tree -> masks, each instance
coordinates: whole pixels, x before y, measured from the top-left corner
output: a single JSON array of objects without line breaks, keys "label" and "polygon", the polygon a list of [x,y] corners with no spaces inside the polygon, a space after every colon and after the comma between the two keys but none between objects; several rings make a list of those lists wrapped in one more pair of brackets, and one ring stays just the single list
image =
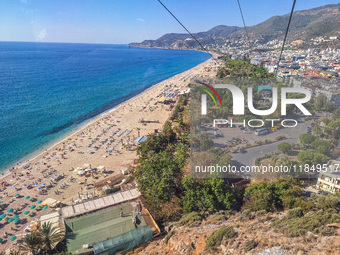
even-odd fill
[{"label": "tree", "polygon": [[301,184],[298,180],[289,178],[286,179],[282,178],[278,178],[275,182],[271,182],[263,181],[251,184],[250,186],[245,189],[244,205],[244,209],[248,209],[252,211],[258,211],[262,210],[271,211],[280,210],[290,208],[295,204],[296,199],[302,196]]},{"label": "tree", "polygon": [[340,126],[340,119],[335,119],[337,120],[334,120],[328,123],[328,127],[332,129],[333,130],[337,130]]},{"label": "tree", "polygon": [[333,110],[334,109],[332,104],[330,103],[326,103],[323,108],[324,108],[324,110],[328,112],[332,112]]},{"label": "tree", "polygon": [[313,165],[318,164],[323,164],[327,162],[327,156],[317,152],[307,151],[301,151],[298,155],[297,157],[299,161],[303,164]]},{"label": "tree", "polygon": [[208,179],[196,180],[190,177],[191,176],[187,176],[182,180],[182,184],[185,190],[185,194],[182,199],[183,208],[185,212],[199,211],[216,210],[224,210],[233,208],[236,202],[230,187],[223,179],[216,178]]},{"label": "tree", "polygon": [[60,242],[64,237],[63,233],[60,232],[57,226],[52,227],[52,223],[50,222],[44,222],[39,230],[39,236],[41,239],[43,243],[44,248],[47,249],[48,252],[52,251],[52,250],[56,244]]},{"label": "tree", "polygon": [[41,237],[38,232],[33,232],[30,234],[26,235],[24,239],[23,238],[24,243],[21,247],[20,245],[20,249],[24,250],[22,251],[30,252],[34,255],[35,255],[39,254],[41,247],[42,249],[43,243]]},{"label": "tree", "polygon": [[325,154],[329,153],[334,146],[329,141],[321,140],[315,140],[315,141],[311,143],[311,146],[316,149],[319,153]]},{"label": "tree", "polygon": [[313,130],[313,134],[317,136],[318,137],[323,133],[322,130],[319,125],[316,125],[314,129]]},{"label": "tree", "polygon": [[301,134],[299,138],[300,142],[302,142],[304,144],[310,144],[317,138],[310,134],[302,134],[302,136]]},{"label": "tree", "polygon": [[284,153],[286,153],[292,149],[292,145],[286,142],[283,142],[279,144],[277,148]]},{"label": "tree", "polygon": [[178,161],[173,154],[167,151],[162,151],[158,153],[153,155],[152,159],[141,159],[140,164],[137,168],[135,174],[136,179],[139,185],[139,190],[143,192],[146,198],[157,198],[163,201],[169,201],[176,192],[177,187],[179,187],[180,183],[180,173],[181,175],[180,167]]},{"label": "tree", "polygon": [[339,119],[340,117],[340,108],[338,108],[333,111],[333,116],[335,119]]}]

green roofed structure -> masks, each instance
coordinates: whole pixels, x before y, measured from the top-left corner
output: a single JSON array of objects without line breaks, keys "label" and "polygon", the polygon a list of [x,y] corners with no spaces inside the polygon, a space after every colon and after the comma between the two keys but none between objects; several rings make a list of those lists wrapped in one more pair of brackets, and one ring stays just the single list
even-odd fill
[{"label": "green roofed structure", "polygon": [[[112,204],[108,206],[103,205],[103,207],[92,210],[88,210],[81,215],[75,210],[73,215],[65,218],[64,219],[66,230],[66,238],[67,250],[73,254],[101,254],[110,255],[119,252],[125,252],[132,249],[140,244],[154,239],[154,235],[156,235],[160,232],[158,227],[147,210],[139,203],[137,198],[123,200],[116,204]],[[124,195],[124,192],[119,192],[106,197],[112,196],[113,201],[118,196]],[[99,201],[93,200],[91,201],[99,207]],[[133,214],[137,220],[133,221]],[[89,202],[84,202],[84,208],[86,205]],[[105,196],[98,199],[105,199]],[[64,211],[68,212],[69,210]]]}]

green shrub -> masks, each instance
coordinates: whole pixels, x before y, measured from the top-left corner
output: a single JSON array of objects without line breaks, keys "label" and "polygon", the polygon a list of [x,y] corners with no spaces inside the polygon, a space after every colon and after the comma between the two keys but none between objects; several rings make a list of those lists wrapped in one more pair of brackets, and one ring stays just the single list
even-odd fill
[{"label": "green shrub", "polygon": [[120,186],[115,186],[109,189],[106,189],[105,192],[106,195],[120,191]]},{"label": "green shrub", "polygon": [[246,210],[242,211],[242,214],[245,216],[250,216],[251,212],[251,210],[249,209],[244,209]]},{"label": "green shrub", "polygon": [[254,239],[246,242],[244,247],[244,251],[247,252],[255,248],[256,248],[257,244]]},{"label": "green shrub", "polygon": [[296,218],[303,217],[304,215],[303,210],[299,207],[291,209],[288,212],[288,217],[291,218]]},{"label": "green shrub", "polygon": [[123,183],[123,185],[129,183],[133,177],[131,175],[127,177]]},{"label": "green shrub", "polygon": [[268,213],[267,212],[266,210],[260,210],[256,212],[257,217],[258,216],[262,216]]},{"label": "green shrub", "polygon": [[216,215],[215,213],[212,219],[218,221],[223,221],[228,220],[228,216],[227,218],[225,211],[219,211],[221,212],[217,212]]},{"label": "green shrub", "polygon": [[318,228],[315,231],[315,233],[325,236],[332,236],[336,234],[336,229],[332,227],[324,226],[322,226]]},{"label": "green shrub", "polygon": [[175,231],[170,231],[166,236],[164,240],[164,241],[166,245],[170,239],[175,233]]},{"label": "green shrub", "polygon": [[332,209],[334,209],[339,212],[340,210],[340,193],[338,192],[334,194],[322,195],[312,195],[312,200],[315,206],[316,207],[323,210]]},{"label": "green shrub", "polygon": [[193,213],[186,214],[180,219],[179,224],[180,226],[187,225],[185,224],[190,223],[198,221],[202,221],[203,217],[203,215],[202,215],[197,212],[191,212]]},{"label": "green shrub", "polygon": [[333,233],[331,229],[324,226],[331,223],[340,223],[340,217],[338,214],[334,214],[320,211],[311,215],[295,218],[290,218],[286,217],[282,219],[276,219],[272,221],[272,226],[278,228],[286,234],[292,237],[302,236],[309,231],[316,234],[328,235]]},{"label": "green shrub", "polygon": [[213,250],[220,246],[222,241],[224,237],[228,239],[229,239],[233,238],[236,234],[232,226],[225,226],[215,231],[206,239],[206,243],[207,247]]}]

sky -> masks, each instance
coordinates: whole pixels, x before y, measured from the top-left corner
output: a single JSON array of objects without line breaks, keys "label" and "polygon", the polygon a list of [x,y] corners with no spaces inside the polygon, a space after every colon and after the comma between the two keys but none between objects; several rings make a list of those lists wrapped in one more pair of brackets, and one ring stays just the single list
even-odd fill
[{"label": "sky", "polygon": [[[185,33],[185,31],[177,22],[161,5],[157,0],[0,0],[0,41],[54,42],[93,43],[122,44],[133,42],[140,42],[147,39],[156,39],[166,33]],[[237,0],[160,0],[192,33],[206,31],[217,25],[228,25],[243,26],[242,20],[238,7]],[[290,12],[294,0],[240,0],[245,20],[247,26],[255,25],[275,15],[283,15]],[[340,2],[339,0],[297,0],[295,10],[304,10],[328,4],[335,4]]]}]

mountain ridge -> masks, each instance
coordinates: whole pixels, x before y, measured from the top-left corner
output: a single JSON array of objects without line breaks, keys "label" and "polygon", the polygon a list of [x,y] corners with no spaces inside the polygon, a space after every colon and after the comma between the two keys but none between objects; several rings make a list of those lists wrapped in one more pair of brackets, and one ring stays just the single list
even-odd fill
[{"label": "mountain ridge", "polygon": [[[309,40],[315,37],[329,35],[340,35],[340,3],[338,4],[331,4],[305,10],[295,11],[292,20],[288,36],[288,40],[292,41],[297,40]],[[266,43],[272,40],[282,40],[288,23],[289,14],[273,16],[266,20],[256,25],[247,27],[248,34],[252,42]],[[223,44],[227,40],[238,40],[242,39],[246,41],[244,28],[236,26],[218,25],[206,31],[193,34],[198,41],[205,46],[209,46],[215,44]],[[131,43],[130,46],[135,47],[165,48],[182,49],[190,49],[197,48],[198,44],[192,38],[188,33],[168,33],[155,40],[145,40],[140,43]]]}]

